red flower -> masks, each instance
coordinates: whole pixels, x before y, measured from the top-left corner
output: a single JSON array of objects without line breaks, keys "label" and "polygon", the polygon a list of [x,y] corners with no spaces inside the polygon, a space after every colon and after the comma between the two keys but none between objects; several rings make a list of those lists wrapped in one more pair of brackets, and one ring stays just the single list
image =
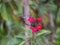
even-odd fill
[{"label": "red flower", "polygon": [[38,25],[36,26],[37,30],[42,29],[42,25]]},{"label": "red flower", "polygon": [[[41,29],[42,29],[42,25],[39,25],[38,23],[38,25],[34,27],[30,27],[30,28],[32,31],[32,33],[34,33]],[[42,20],[42,18],[36,18],[38,19],[31,17],[30,16],[28,20],[31,24],[31,22],[37,22],[35,21],[41,22]]]},{"label": "red flower", "polygon": [[42,22],[42,18],[37,18],[38,23],[39,22]]},{"label": "red flower", "polygon": [[35,22],[36,20],[36,18],[30,17],[29,17],[28,21],[31,22]]},{"label": "red flower", "polygon": [[33,33],[37,32],[37,28],[35,27],[32,28],[32,33]]}]

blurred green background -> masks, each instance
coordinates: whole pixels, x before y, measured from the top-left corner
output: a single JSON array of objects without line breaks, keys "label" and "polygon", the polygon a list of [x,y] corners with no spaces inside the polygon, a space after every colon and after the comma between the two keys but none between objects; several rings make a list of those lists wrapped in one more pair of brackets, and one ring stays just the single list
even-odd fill
[{"label": "blurred green background", "polygon": [[[42,31],[40,31],[35,34],[34,33],[34,37],[33,35],[30,29],[28,29],[28,32],[30,37],[29,38],[31,43],[29,44],[32,45],[60,45],[60,1],[58,0],[29,0],[30,14],[32,17],[38,17],[38,16],[43,18],[43,23],[42,21],[43,29],[40,30]],[[24,37],[26,37],[25,34],[25,30],[26,30],[24,26],[24,23],[20,18],[24,16],[24,6],[23,1],[25,0],[0,0],[0,45],[25,45],[25,43],[27,39]],[[35,43],[34,38],[35,37],[36,37],[36,41]]]}]

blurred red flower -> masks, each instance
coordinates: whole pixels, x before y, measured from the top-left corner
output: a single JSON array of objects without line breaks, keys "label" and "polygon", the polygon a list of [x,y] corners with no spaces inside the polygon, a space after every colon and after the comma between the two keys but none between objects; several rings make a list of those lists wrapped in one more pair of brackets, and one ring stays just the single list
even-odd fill
[{"label": "blurred red flower", "polygon": [[38,23],[39,22],[42,22],[42,18],[37,18]]},{"label": "blurred red flower", "polygon": [[42,29],[42,25],[38,25],[36,26],[37,30]]},{"label": "blurred red flower", "polygon": [[31,22],[35,22],[36,20],[36,18],[30,17],[29,17],[28,21]]},{"label": "blurred red flower", "polygon": [[[31,32],[34,33],[41,29],[42,29],[42,25],[38,25],[40,24],[36,25],[35,27],[30,26],[32,27],[29,28],[33,31]],[[29,17],[28,21],[31,23],[34,22],[39,21],[37,22],[42,22],[42,18],[37,18]]]},{"label": "blurred red flower", "polygon": [[37,28],[35,27],[32,28],[32,33],[33,33],[37,32]]}]

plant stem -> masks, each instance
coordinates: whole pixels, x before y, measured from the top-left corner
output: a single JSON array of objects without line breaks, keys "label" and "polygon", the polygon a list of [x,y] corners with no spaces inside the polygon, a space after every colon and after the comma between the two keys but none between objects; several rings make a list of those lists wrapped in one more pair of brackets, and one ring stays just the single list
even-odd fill
[{"label": "plant stem", "polygon": [[[28,39],[25,44],[26,45],[30,45],[29,38],[28,30],[30,27],[31,26],[27,26],[31,24],[30,23],[28,20],[29,16],[30,18],[29,6],[29,0],[23,0],[24,6],[24,10],[25,22],[25,26],[26,30],[25,31],[25,35],[26,39]],[[26,25],[27,23],[28,25]]]}]

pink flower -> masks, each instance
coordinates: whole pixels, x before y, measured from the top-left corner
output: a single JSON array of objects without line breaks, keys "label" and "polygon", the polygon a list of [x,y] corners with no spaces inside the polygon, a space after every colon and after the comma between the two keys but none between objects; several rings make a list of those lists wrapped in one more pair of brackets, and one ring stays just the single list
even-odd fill
[{"label": "pink flower", "polygon": [[42,25],[38,25],[36,26],[37,30],[42,29]]},{"label": "pink flower", "polygon": [[30,17],[29,17],[28,21],[31,22],[35,22],[36,20],[36,18]]},{"label": "pink flower", "polygon": [[39,22],[42,22],[42,18],[37,18],[38,23]]},{"label": "pink flower", "polygon": [[32,33],[33,33],[37,32],[37,28],[35,27],[32,28]]}]

